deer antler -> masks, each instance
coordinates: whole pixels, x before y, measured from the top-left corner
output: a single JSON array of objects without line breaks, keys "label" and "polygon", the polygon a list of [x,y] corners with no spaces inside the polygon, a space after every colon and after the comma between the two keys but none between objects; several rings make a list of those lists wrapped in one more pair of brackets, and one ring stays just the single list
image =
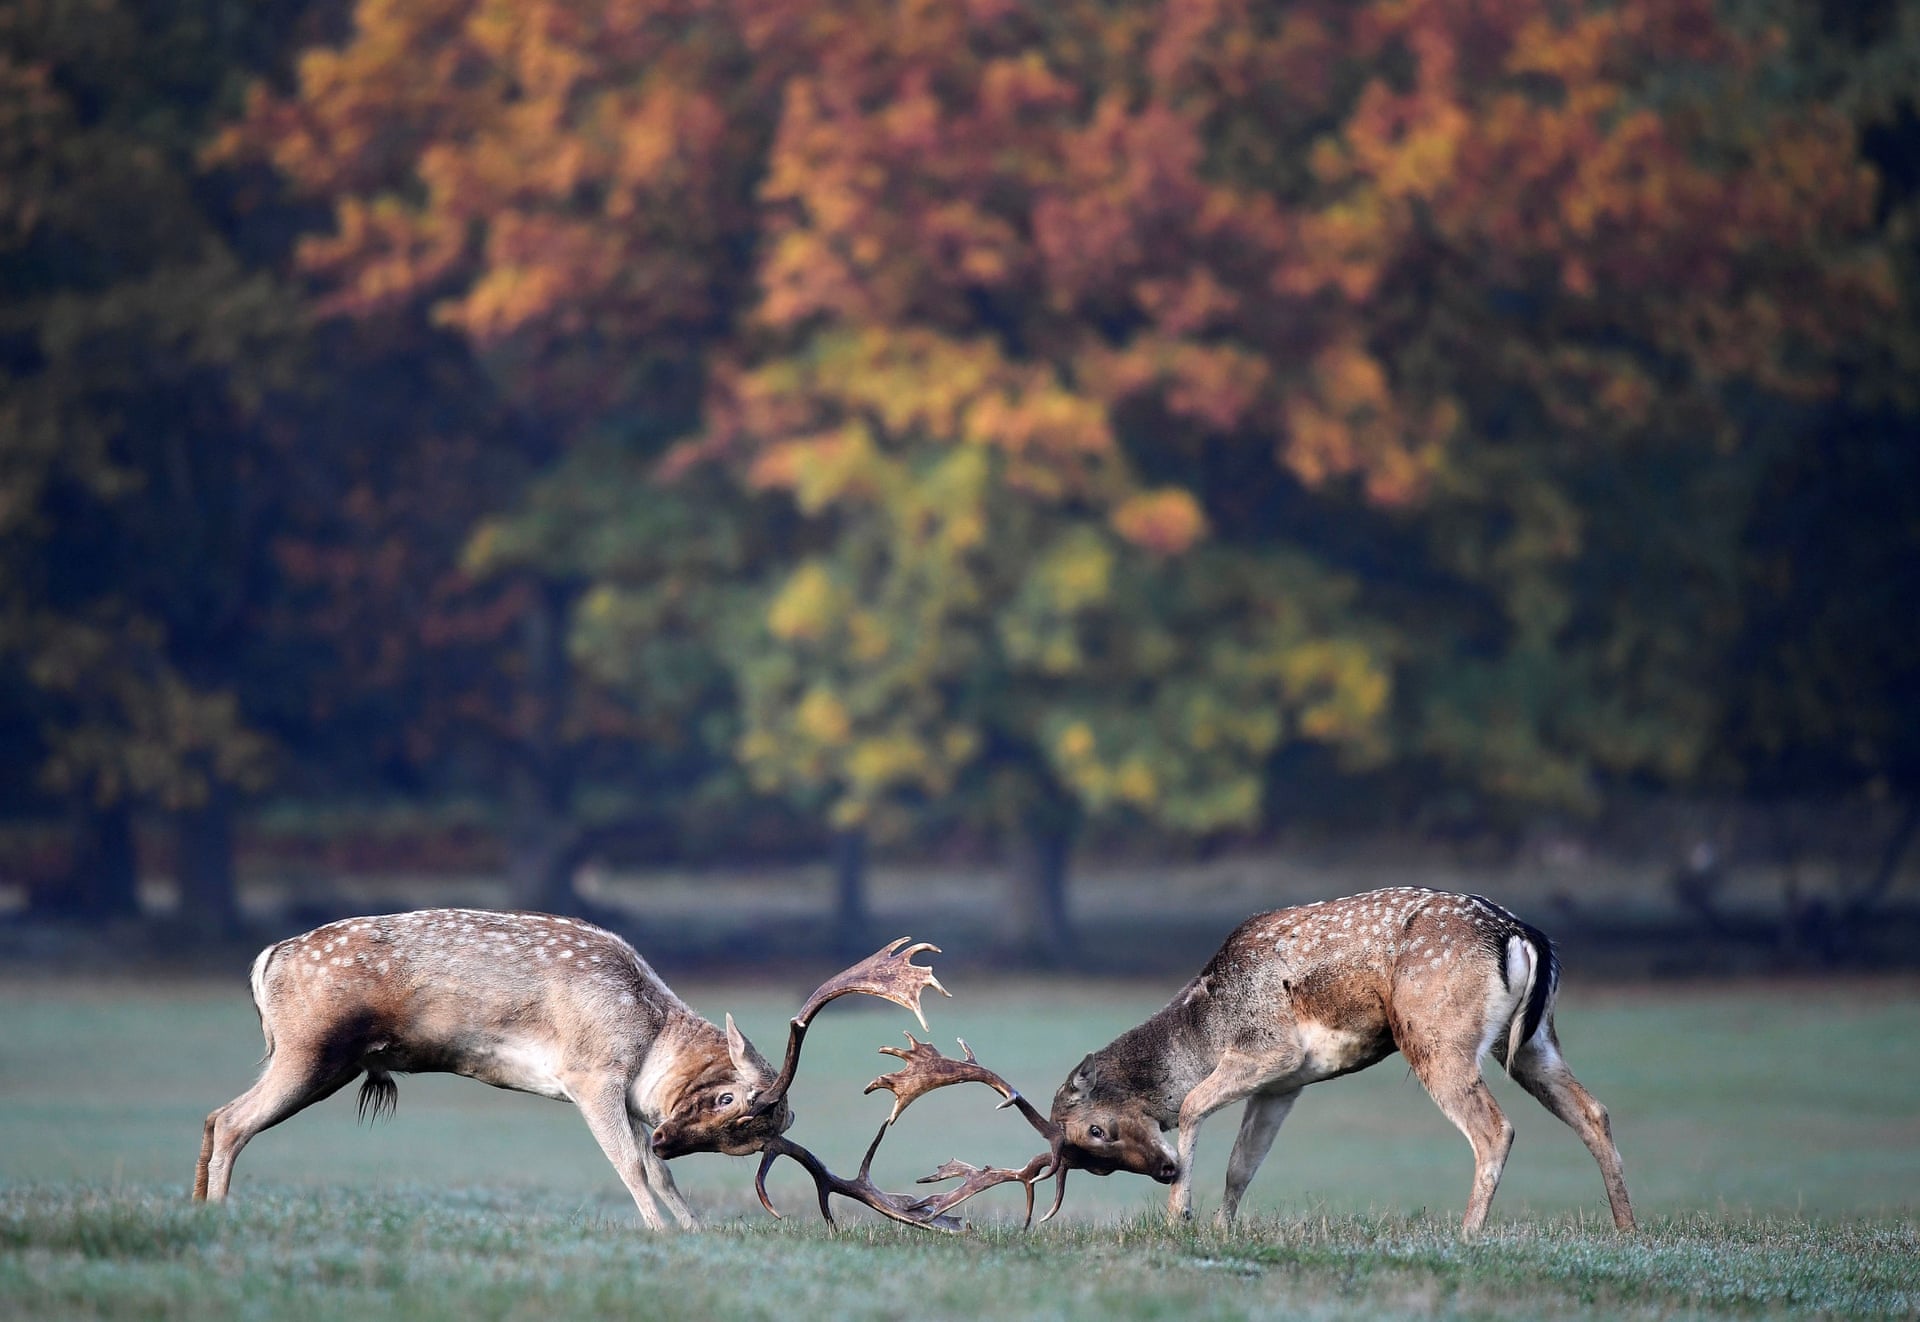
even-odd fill
[{"label": "deer antler", "polygon": [[1025,1197],[1024,1229],[1031,1226],[1035,1202],[1034,1185],[1051,1174],[1057,1178],[1054,1204],[1041,1219],[1043,1223],[1057,1213],[1064,1195],[1065,1169],[1052,1151],[1039,1154],[1022,1169],[978,1167],[957,1159],[951,1160],[915,1182],[924,1185],[961,1177],[962,1185],[939,1195],[931,1195],[912,1204],[911,1210],[921,1216],[939,1217],[985,1189],[1007,1182],[1018,1182],[1023,1186]]},{"label": "deer antler", "polygon": [[[965,1222],[946,1214],[983,1190],[1007,1182],[1020,1182],[1026,1193],[1026,1225],[1032,1225],[1035,1184],[1051,1175],[1056,1178],[1056,1198],[1042,1223],[1058,1212],[1063,1198],[1066,1169],[1062,1160],[1063,1132],[1047,1118],[1042,1116],[1002,1077],[978,1063],[972,1051],[962,1039],[965,1060],[950,1058],[907,1032],[908,1048],[882,1047],[880,1051],[905,1061],[904,1067],[875,1079],[864,1091],[887,1090],[895,1094],[895,1104],[866,1151],[857,1177],[850,1181],[834,1175],[807,1150],[781,1137],[768,1142],[755,1185],[763,1205],[778,1218],[765,1189],[765,1176],[779,1155],[790,1156],[804,1166],[814,1178],[823,1217],[833,1225],[829,1195],[841,1194],[903,1223],[949,1231],[964,1230]],[[986,1084],[1005,1098],[1000,1107],[1016,1107],[1051,1145],[1021,1169],[977,1167],[955,1158],[916,1182],[922,1185],[960,1177],[964,1183],[953,1189],[916,1199],[882,1191],[869,1180],[870,1165],[883,1138],[905,1109],[921,1096],[945,1086],[969,1081]]]},{"label": "deer antler", "polygon": [[929,1092],[955,1083],[977,1081],[994,1087],[1009,1099],[1018,1095],[996,1075],[978,1064],[974,1055],[963,1039],[959,1042],[966,1055],[964,1061],[943,1056],[930,1042],[919,1042],[909,1031],[905,1034],[910,1045],[906,1048],[883,1046],[877,1050],[907,1062],[905,1067],[876,1078],[863,1091],[868,1094],[880,1089],[892,1092],[896,1100],[888,1123],[894,1120],[915,1100]]},{"label": "deer antler", "polygon": [[813,1017],[827,1003],[845,994],[860,993],[884,999],[913,1011],[925,1032],[928,1026],[919,999],[928,987],[950,996],[929,967],[911,964],[912,956],[924,952],[939,953],[939,948],[925,941],[908,945],[910,938],[902,937],[818,986],[790,1022],[790,1035],[784,1063],[774,1082],[758,1097],[753,1114],[765,1114],[784,1100],[795,1075],[804,1039]]},{"label": "deer antler", "polygon": [[[831,1195],[849,1198],[902,1223],[951,1232],[965,1229],[965,1223],[947,1213],[983,1190],[1002,1183],[1020,1182],[1026,1194],[1026,1225],[1032,1225],[1035,1183],[1050,1176],[1056,1178],[1056,1196],[1042,1223],[1057,1213],[1065,1193],[1064,1131],[1040,1113],[1001,1076],[979,1064],[971,1048],[961,1039],[965,1060],[947,1057],[907,1032],[907,1048],[881,1047],[880,1051],[903,1060],[903,1067],[875,1079],[864,1091],[888,1090],[896,1101],[866,1151],[854,1180],[834,1175],[813,1153],[781,1135],[767,1140],[754,1184],[762,1205],[778,1219],[764,1182],[779,1156],[790,1157],[806,1169],[815,1182],[821,1215],[832,1226]],[[882,1190],[869,1179],[872,1160],[888,1130],[913,1101],[936,1089],[964,1082],[982,1082],[1002,1095],[1001,1108],[1015,1107],[1048,1142],[1050,1148],[1019,1169],[979,1167],[955,1159],[917,1182],[923,1184],[958,1178],[964,1181],[954,1189],[916,1199]],[[921,951],[938,952],[938,947],[901,938],[821,985],[792,1020],[786,1057],[779,1075],[757,1103],[757,1114],[778,1105],[791,1086],[807,1030],[818,1009],[839,996],[855,992],[877,996],[912,1010],[927,1030],[919,999],[928,986],[950,996],[930,969],[910,962]]]},{"label": "deer antler", "polygon": [[910,1207],[913,1212],[930,1216],[942,1215],[987,1188],[1016,1180],[1024,1186],[1027,1206],[1025,1224],[1031,1226],[1035,1184],[1052,1175],[1056,1180],[1056,1196],[1042,1223],[1056,1215],[1063,1201],[1066,1170],[1063,1160],[1064,1132],[1048,1118],[1042,1115],[1002,1076],[979,1064],[971,1048],[961,1039],[964,1061],[945,1056],[930,1044],[918,1041],[908,1032],[908,1048],[882,1047],[880,1051],[905,1061],[904,1067],[874,1080],[865,1091],[884,1089],[893,1093],[897,1101],[885,1125],[890,1125],[916,1099],[939,1088],[968,1081],[985,1084],[1003,1096],[999,1109],[1016,1108],[1049,1144],[1049,1149],[1020,1169],[977,1167],[955,1158],[916,1182],[924,1184],[959,1178],[964,1182],[957,1188],[919,1200]]},{"label": "deer antler", "polygon": [[[923,952],[939,953],[939,947],[923,942],[910,944],[904,936],[824,982],[813,992],[790,1022],[789,1042],[781,1071],[756,1102],[754,1114],[762,1114],[779,1106],[791,1088],[807,1031],[814,1016],[830,1001],[851,993],[872,995],[912,1010],[924,1030],[927,1024],[919,999],[928,987],[950,996],[929,967],[911,963],[914,956]],[[821,1213],[830,1226],[835,1223],[830,1207],[830,1196],[837,1193],[903,1223],[951,1232],[964,1229],[964,1222],[938,1212],[915,1212],[916,1199],[878,1189],[868,1177],[872,1159],[891,1121],[889,1116],[868,1148],[856,1178],[850,1181],[832,1173],[812,1152],[779,1134],[766,1141],[754,1185],[762,1205],[778,1219],[765,1186],[767,1174],[780,1156],[789,1157],[805,1168],[815,1181]]]},{"label": "deer antler", "polygon": [[840,1194],[902,1223],[954,1233],[967,1228],[962,1220],[920,1207],[926,1200],[880,1190],[869,1178],[870,1165],[880,1142],[890,1125],[884,1122],[864,1155],[857,1177],[851,1181],[835,1175],[810,1151],[780,1135],[767,1142],[754,1184],[762,1206],[778,1220],[781,1216],[770,1200],[765,1185],[766,1176],[779,1156],[791,1157],[808,1171],[816,1185],[821,1215],[830,1226],[836,1225],[829,1203],[830,1194]]}]

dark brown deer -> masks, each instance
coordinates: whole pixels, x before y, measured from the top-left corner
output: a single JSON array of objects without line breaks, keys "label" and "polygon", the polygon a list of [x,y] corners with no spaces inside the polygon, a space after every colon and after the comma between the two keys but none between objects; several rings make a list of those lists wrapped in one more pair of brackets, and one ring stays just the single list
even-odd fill
[{"label": "dark brown deer", "polygon": [[[364,1116],[392,1110],[398,1097],[394,1073],[444,1072],[576,1104],[651,1229],[666,1226],[656,1200],[685,1228],[698,1223],[665,1167],[666,1159],[702,1150],[741,1155],[774,1149],[819,1164],[782,1135],[794,1118],[786,1100],[809,1022],[827,1001],[855,992],[881,997],[921,1014],[918,997],[929,986],[944,993],[930,970],[909,961],[933,946],[899,940],[821,985],[791,1022],[786,1061],[777,1074],[728,1017],[724,1031],[699,1016],[675,995],[628,943],[603,929],[562,916],[442,909],[342,920],[267,948],[254,961],[249,979],[266,1040],[265,1068],[252,1088],[207,1116],[193,1197],[224,1200],[237,1156],[251,1138],[364,1076],[358,1103]],[[851,1184],[839,1191],[898,1218],[952,1229],[931,1216],[898,1216],[900,1199]]]},{"label": "dark brown deer", "polygon": [[[1490,1051],[1521,1086],[1577,1132],[1599,1165],[1615,1226],[1630,1231],[1635,1222],[1606,1110],[1575,1078],[1560,1052],[1552,1016],[1561,966],[1546,936],[1482,897],[1400,887],[1256,915],[1241,924],[1202,972],[1159,1013],[1081,1061],[1055,1095],[1051,1117],[1057,1166],[1102,1174],[1129,1170],[1170,1184],[1169,1217],[1190,1216],[1192,1162],[1199,1128],[1207,1117],[1241,1099],[1248,1103],[1230,1159],[1219,1222],[1227,1226],[1302,1087],[1373,1065],[1397,1050],[1474,1151],[1475,1175],[1461,1229],[1469,1237],[1483,1227],[1514,1133],[1481,1077],[1482,1061]],[[1161,1135],[1177,1130],[1176,1146]]]}]

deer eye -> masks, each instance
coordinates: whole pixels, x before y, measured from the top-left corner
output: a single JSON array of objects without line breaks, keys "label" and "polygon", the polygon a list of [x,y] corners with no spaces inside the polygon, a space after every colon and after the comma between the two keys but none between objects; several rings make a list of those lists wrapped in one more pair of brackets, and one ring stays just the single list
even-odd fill
[{"label": "deer eye", "polygon": [[729,1092],[720,1094],[715,1100],[714,1104],[716,1109],[724,1108],[732,1105],[735,1099],[733,1094]]},{"label": "deer eye", "polygon": [[1088,1131],[1089,1137],[1095,1140],[1105,1140],[1106,1134],[1102,1127],[1097,1125],[1090,1125]]}]

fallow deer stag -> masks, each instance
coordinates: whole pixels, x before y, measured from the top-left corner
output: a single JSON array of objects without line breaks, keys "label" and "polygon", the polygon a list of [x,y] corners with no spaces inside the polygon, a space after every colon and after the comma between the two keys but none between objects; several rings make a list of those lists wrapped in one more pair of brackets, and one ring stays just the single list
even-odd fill
[{"label": "fallow deer stag", "polygon": [[[1130,1170],[1170,1184],[1169,1216],[1190,1216],[1192,1162],[1199,1127],[1208,1116],[1243,1098],[1247,1106],[1229,1164],[1219,1222],[1227,1226],[1302,1087],[1365,1068],[1399,1050],[1441,1110],[1472,1144],[1476,1171],[1461,1231],[1469,1238],[1483,1227],[1514,1133],[1481,1077],[1482,1059],[1491,1051],[1519,1084],[1577,1133],[1598,1163],[1616,1227],[1631,1231],[1634,1218],[1606,1109],[1578,1083],[1560,1052],[1552,1018],[1561,965],[1545,935],[1482,897],[1400,887],[1256,915],[1239,925],[1205,969],[1156,1015],[1081,1061],[1055,1095],[1050,1118],[1062,1133],[1054,1148],[1059,1166],[1102,1174]],[[1177,1148],[1160,1136],[1177,1128]]]},{"label": "fallow deer stag", "polygon": [[[237,1155],[253,1137],[364,1076],[359,1101],[363,1115],[393,1110],[398,1097],[394,1073],[444,1072],[576,1104],[651,1229],[666,1226],[655,1199],[687,1229],[699,1223],[665,1167],[666,1159],[703,1150],[737,1155],[798,1148],[782,1137],[794,1118],[786,1100],[808,1024],[823,1005],[849,992],[875,996],[910,1009],[925,1027],[918,999],[928,986],[945,993],[929,968],[911,963],[914,955],[937,948],[900,939],[819,986],[791,1022],[786,1061],[778,1075],[728,1017],[724,1032],[683,1003],[627,942],[602,929],[567,917],[442,908],[342,920],[266,948],[253,963],[249,981],[266,1040],[265,1068],[252,1088],[207,1116],[193,1198],[225,1199]],[[887,1196],[852,1188],[847,1194],[890,1209]]]}]

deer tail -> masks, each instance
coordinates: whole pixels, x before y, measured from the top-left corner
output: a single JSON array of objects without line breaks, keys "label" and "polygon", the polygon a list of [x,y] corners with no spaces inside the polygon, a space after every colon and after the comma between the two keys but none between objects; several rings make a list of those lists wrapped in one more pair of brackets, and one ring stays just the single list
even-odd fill
[{"label": "deer tail", "polygon": [[1559,977],[1559,960],[1548,937],[1525,923],[1507,939],[1509,986],[1516,978],[1522,985],[1509,1026],[1505,1066],[1510,1077],[1518,1051],[1539,1029],[1551,1005]]},{"label": "deer tail", "polygon": [[384,1115],[391,1117],[397,1112],[398,1088],[390,1073],[370,1067],[358,1095],[358,1119],[370,1123],[376,1122]]},{"label": "deer tail", "polygon": [[274,1037],[271,1022],[264,1011],[267,1003],[266,976],[270,964],[281,945],[277,943],[262,950],[251,966],[249,980],[251,995],[262,1030],[264,1041],[263,1062],[272,1056],[274,1051]]}]

